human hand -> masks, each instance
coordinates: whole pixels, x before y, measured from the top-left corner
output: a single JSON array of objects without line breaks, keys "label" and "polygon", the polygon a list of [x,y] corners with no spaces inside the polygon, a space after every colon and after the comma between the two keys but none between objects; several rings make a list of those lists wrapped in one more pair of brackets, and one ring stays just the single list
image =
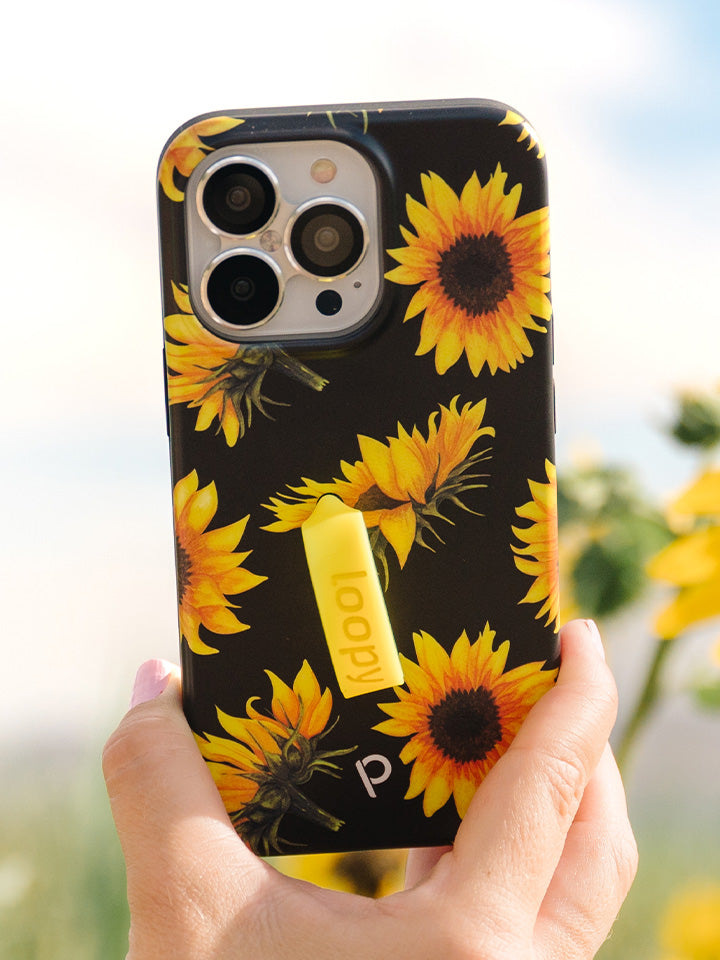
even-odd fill
[{"label": "human hand", "polygon": [[152,678],[153,664],[141,669],[135,699],[141,701],[128,712],[105,746],[103,765],[112,808],[127,865],[131,926],[129,960],[361,960],[390,957],[400,960],[584,960],[593,956],[605,939],[635,875],[637,856],[618,770],[607,742],[616,714],[616,691],[594,623],[576,620],[562,630],[562,664],[556,686],[534,706],[510,748],[480,785],[451,849],[410,851],[405,891],[378,900],[322,889],[284,876],[250,852],[236,834],[181,711],[179,671],[170,665]]}]

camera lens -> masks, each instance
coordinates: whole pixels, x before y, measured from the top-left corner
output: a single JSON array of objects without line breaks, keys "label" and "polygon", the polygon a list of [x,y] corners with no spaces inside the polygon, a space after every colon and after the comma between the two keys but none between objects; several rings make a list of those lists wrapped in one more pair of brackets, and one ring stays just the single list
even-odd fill
[{"label": "camera lens", "polygon": [[245,235],[256,232],[271,219],[276,205],[275,191],[270,179],[259,167],[245,163],[228,163],[217,168],[206,181],[202,190],[202,203],[205,214],[211,223],[223,232],[238,235]]},{"label": "camera lens", "polygon": [[365,236],[362,225],[357,216],[344,206],[331,203],[319,203],[305,210],[297,219],[292,228],[290,242],[293,255],[300,267],[309,273],[322,277],[335,277],[345,274],[355,266],[364,252]]},{"label": "camera lens", "polygon": [[238,326],[252,326],[265,320],[274,312],[279,301],[280,289],[278,278],[272,267],[264,260],[257,256],[248,254],[237,254],[229,256],[217,263],[207,279],[207,300],[214,313],[223,321]]}]

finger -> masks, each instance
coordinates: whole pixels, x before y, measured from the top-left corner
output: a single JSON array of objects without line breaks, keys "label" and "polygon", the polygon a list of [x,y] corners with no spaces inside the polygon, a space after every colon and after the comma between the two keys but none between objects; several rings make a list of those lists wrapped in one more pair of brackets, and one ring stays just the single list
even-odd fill
[{"label": "finger", "polygon": [[[127,866],[129,895],[132,909],[133,900],[156,897],[161,890],[172,888],[172,877],[182,878],[181,888],[187,888],[192,877],[211,863],[215,852],[228,864],[233,864],[249,897],[266,873],[264,864],[252,855],[236,835],[211,776],[182,712],[179,673],[178,667],[171,667],[165,690],[157,696],[132,708],[109,739],[103,753],[103,769],[112,810]],[[142,700],[147,693],[136,686],[134,698]],[[149,684],[156,687],[162,682],[156,679]]]},{"label": "finger", "polygon": [[542,905],[536,928],[536,941],[541,956],[550,960],[570,960],[594,956],[606,938],[634,879],[637,867],[637,849],[628,818],[624,789],[612,751],[608,744],[594,774],[587,786],[576,817],[569,831],[561,859]]},{"label": "finger", "polygon": [[451,847],[436,847],[432,848],[415,848],[409,850],[406,865],[404,883],[404,888],[409,889],[419,883],[427,877],[444,854],[451,850]]},{"label": "finger", "polygon": [[617,698],[614,682],[605,662],[596,626],[586,621],[574,621],[564,628],[561,638],[562,664],[556,685],[533,707],[510,748],[482,783],[457,834],[454,853],[460,897],[464,888],[472,892],[478,880],[501,901],[509,891],[533,923],[557,865],[586,786],[600,758],[616,716]]}]

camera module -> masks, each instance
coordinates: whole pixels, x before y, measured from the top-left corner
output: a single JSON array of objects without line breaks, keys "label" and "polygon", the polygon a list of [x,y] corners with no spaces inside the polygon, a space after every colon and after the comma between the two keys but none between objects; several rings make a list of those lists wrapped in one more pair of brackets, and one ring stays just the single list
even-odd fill
[{"label": "camera module", "polygon": [[342,276],[355,267],[362,257],[365,250],[366,236],[364,225],[358,213],[345,206],[335,202],[314,203],[301,212],[293,224],[290,237],[290,245],[295,262],[305,271],[315,276],[327,278]]},{"label": "camera module", "polygon": [[269,176],[258,166],[232,159],[210,167],[199,191],[199,202],[204,215],[211,225],[222,232],[235,235],[247,235],[256,232],[272,218],[277,204],[275,188]]},{"label": "camera module", "polygon": [[276,270],[269,261],[253,253],[233,253],[212,263],[204,279],[205,297],[210,308],[219,319],[234,326],[247,327],[259,324],[270,318],[276,310],[280,300],[280,284]]}]

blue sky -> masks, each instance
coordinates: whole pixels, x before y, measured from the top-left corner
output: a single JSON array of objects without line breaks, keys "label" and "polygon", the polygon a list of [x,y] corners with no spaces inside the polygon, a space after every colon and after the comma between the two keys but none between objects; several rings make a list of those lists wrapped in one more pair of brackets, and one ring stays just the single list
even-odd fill
[{"label": "blue sky", "polygon": [[38,733],[59,722],[82,730],[122,701],[138,660],[151,655],[176,655],[167,456],[160,371],[161,334],[153,178],[159,149],[171,131],[188,117],[208,110],[280,104],[477,96],[503,100],[527,113],[544,138],[550,171],[560,464],[588,453],[633,465],[654,497],[670,496],[693,468],[659,433],[673,389],[717,384],[720,318],[714,292],[718,267],[720,7],[713,3],[626,3],[574,0],[504,3],[421,0],[310,7],[280,0],[271,7],[238,3],[151,5],[130,0],[117,11],[81,0],[62,5],[14,5],[0,73],[4,144],[0,161],[3,219],[4,406],[2,411],[4,556],[0,573],[10,662],[0,693],[0,731],[12,737],[29,683],[35,692]]}]

